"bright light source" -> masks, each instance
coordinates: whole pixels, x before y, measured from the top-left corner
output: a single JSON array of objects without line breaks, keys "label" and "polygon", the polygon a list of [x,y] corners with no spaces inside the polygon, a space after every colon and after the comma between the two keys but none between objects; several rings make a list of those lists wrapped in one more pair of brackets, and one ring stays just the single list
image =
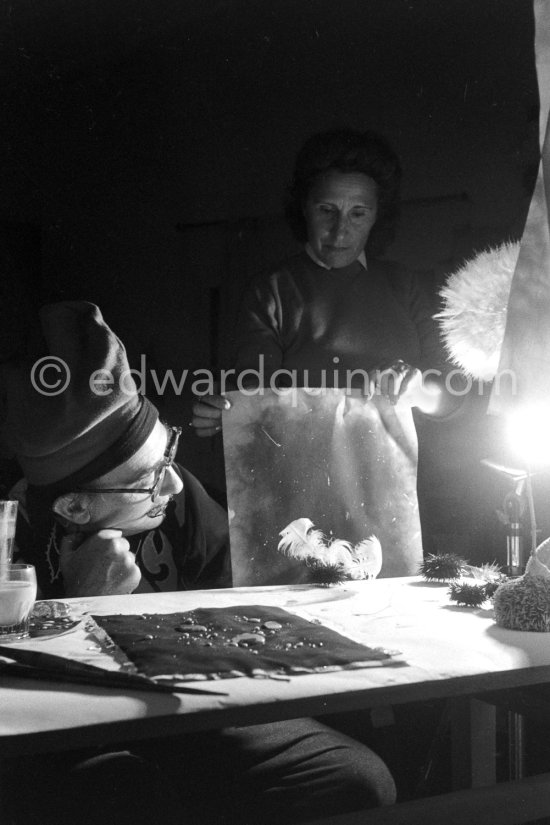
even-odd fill
[{"label": "bright light source", "polygon": [[550,411],[547,406],[537,408],[533,407],[521,408],[508,416],[507,432],[510,443],[515,453],[522,462],[522,466],[527,466],[531,468],[539,468],[545,465],[550,466]]}]

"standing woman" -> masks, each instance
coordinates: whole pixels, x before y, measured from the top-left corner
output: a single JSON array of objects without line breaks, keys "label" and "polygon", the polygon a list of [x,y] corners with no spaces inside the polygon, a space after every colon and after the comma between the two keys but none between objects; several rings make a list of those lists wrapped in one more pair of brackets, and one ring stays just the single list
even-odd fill
[{"label": "standing woman", "polygon": [[[329,525],[334,535],[355,543],[373,534],[381,541],[383,556],[382,576],[415,575],[423,556],[416,486],[418,445],[411,407],[435,417],[446,417],[460,405],[461,397],[448,380],[450,366],[445,360],[430,296],[425,293],[418,278],[392,263],[376,260],[376,254],[390,238],[398,210],[401,169],[396,154],[385,139],[371,131],[338,130],[319,133],[308,139],[298,154],[286,209],[287,221],[304,250],[253,281],[244,298],[237,333],[236,373],[251,369],[259,370],[266,387],[277,370],[289,371],[296,386],[316,387],[337,386],[349,390],[358,381],[363,395],[346,395],[335,410],[331,433],[331,489],[337,491],[339,516]],[[198,435],[211,435],[221,428],[221,411],[228,401],[220,396],[207,396],[194,405],[192,423]]]}]

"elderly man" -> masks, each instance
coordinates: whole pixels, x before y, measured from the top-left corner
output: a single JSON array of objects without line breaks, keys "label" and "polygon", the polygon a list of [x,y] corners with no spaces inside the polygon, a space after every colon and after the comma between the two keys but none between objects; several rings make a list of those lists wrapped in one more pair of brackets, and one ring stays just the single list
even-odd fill
[{"label": "elderly man", "polygon": [[[84,302],[64,302],[41,310],[42,346],[27,363],[2,367],[3,438],[14,450],[25,477],[14,490],[23,507],[17,538],[17,557],[36,565],[41,597],[48,598],[230,586],[227,516],[189,472],[175,462],[180,429],[161,423],[156,408],[136,391],[123,345],[103,319],[98,307]],[[290,822],[394,802],[394,782],[385,764],[365,746],[313,720],[302,719],[132,745],[117,752],[87,752],[19,765],[12,787],[22,780],[25,793],[16,793],[16,823],[76,823],[199,823]],[[32,788],[26,780],[32,770]]]}]

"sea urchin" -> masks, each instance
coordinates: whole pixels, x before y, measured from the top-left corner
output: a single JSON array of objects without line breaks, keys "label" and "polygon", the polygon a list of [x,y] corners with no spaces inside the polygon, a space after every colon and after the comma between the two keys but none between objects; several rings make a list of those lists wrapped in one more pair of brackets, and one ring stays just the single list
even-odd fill
[{"label": "sea urchin", "polygon": [[467,563],[464,559],[452,553],[446,554],[429,554],[420,565],[419,570],[419,574],[429,581],[451,581],[460,578]]}]

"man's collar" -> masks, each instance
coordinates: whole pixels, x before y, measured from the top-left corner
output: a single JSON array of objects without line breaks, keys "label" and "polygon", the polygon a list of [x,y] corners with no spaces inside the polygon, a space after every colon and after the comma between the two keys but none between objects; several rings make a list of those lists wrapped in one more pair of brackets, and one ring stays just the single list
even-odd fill
[{"label": "man's collar", "polygon": [[[305,245],[305,250],[309,257],[319,266],[327,270],[331,270],[333,268],[329,267],[316,256],[308,241]],[[366,256],[363,250],[358,257],[357,260],[363,267],[366,271],[367,267]]]}]

